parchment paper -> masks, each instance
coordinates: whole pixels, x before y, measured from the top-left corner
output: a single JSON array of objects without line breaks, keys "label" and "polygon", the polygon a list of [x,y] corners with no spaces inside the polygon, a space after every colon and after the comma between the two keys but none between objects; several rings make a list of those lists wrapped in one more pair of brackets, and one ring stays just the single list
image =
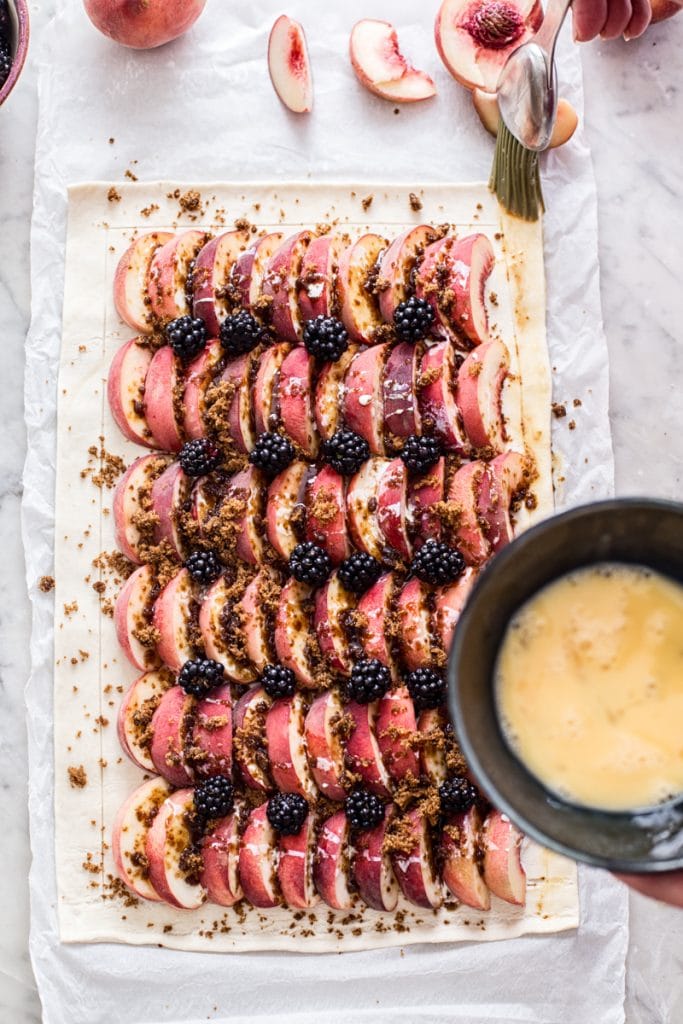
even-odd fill
[{"label": "parchment paper", "polygon": [[[598,1019],[606,1024],[622,1020],[627,899],[608,878],[582,871],[582,927],[577,934],[486,945],[378,951],[339,958],[246,954],[231,960],[148,949],[134,951],[108,946],[59,946],[56,938],[51,764],[52,601],[34,588],[39,576],[52,570],[55,379],[63,276],[65,185],[70,181],[121,177],[125,170],[149,179],[303,178],[399,180],[478,180],[488,173],[492,147],[468,107],[465,95],[439,70],[431,42],[431,11],[396,3],[376,3],[372,14],[397,21],[415,59],[435,71],[441,96],[429,106],[393,113],[391,108],[359,91],[344,56],[352,21],[369,13],[360,3],[348,2],[341,13],[292,2],[289,11],[306,22],[316,71],[318,113],[304,124],[284,113],[271,93],[263,60],[266,32],[279,10],[267,2],[236,12],[211,0],[204,19],[185,40],[156,54],[133,54],[118,50],[92,33],[78,5],[64,2],[44,56],[33,243],[34,318],[28,347],[27,418],[31,447],[27,464],[25,519],[28,579],[34,598],[33,672],[28,691],[31,770],[33,957],[48,1022],[164,1022],[206,1019],[255,1020],[281,1012],[285,985],[288,1007],[296,1019],[393,1021],[405,1010],[416,1020],[573,1022]],[[559,503],[575,503],[608,494],[613,484],[607,408],[606,350],[600,324],[594,190],[588,154],[581,137],[547,162],[546,260],[549,289],[549,330],[557,402],[566,402],[568,415],[555,423],[555,446],[566,482]],[[564,54],[565,93],[581,108],[579,61]]]}]

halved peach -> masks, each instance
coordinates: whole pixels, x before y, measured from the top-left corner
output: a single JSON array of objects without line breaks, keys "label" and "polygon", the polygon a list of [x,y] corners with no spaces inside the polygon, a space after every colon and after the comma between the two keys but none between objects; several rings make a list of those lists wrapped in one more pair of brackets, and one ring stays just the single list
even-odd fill
[{"label": "halved peach", "polygon": [[179,672],[185,662],[195,657],[195,651],[192,606],[194,599],[194,591],[192,579],[187,569],[183,568],[166,585],[155,599],[152,623],[157,633],[157,652],[162,661],[175,672]]},{"label": "halved peach", "polygon": [[156,251],[175,237],[169,232],[154,232],[141,235],[132,242],[119,261],[114,278],[114,300],[117,311],[122,320],[135,330],[145,333],[151,332],[149,299],[147,293],[147,279],[152,259]]},{"label": "halved peach", "polygon": [[128,560],[139,565],[142,561],[139,548],[142,539],[140,531],[135,521],[136,516],[141,510],[141,493],[148,491],[151,484],[164,470],[168,460],[162,455],[153,454],[142,456],[134,461],[119,481],[115,489],[112,507],[114,519],[116,545]]},{"label": "halved peach", "polygon": [[146,419],[144,407],[145,381],[153,355],[152,350],[142,343],[141,339],[135,338],[122,345],[117,351],[112,361],[107,381],[107,397],[112,416],[120,431],[131,441],[149,448],[158,448],[159,444],[153,436]]},{"label": "halved peach", "polygon": [[474,448],[488,448],[498,453],[504,450],[507,436],[502,407],[502,390],[509,371],[510,359],[508,350],[502,341],[496,339],[481,344],[469,354],[459,368],[457,378],[456,402],[461,412],[466,434]]},{"label": "halved peach", "polygon": [[306,710],[303,698],[299,692],[290,697],[276,700],[268,710],[265,723],[266,740],[271,776],[278,789],[282,792],[296,793],[308,800],[315,800],[318,794],[317,788],[307,760],[304,730]]},{"label": "halved peach", "polygon": [[136,667],[142,670],[150,669],[159,665],[159,658],[154,645],[147,637],[152,620],[152,608],[156,584],[156,579],[151,565],[145,564],[133,572],[128,578],[117,596],[114,613],[114,622],[118,642],[129,661]]},{"label": "halved peach", "polygon": [[396,102],[415,102],[433,97],[436,93],[435,81],[425,72],[414,68],[404,57],[399,48],[396,30],[389,22],[372,19],[365,19],[356,23],[352,31],[350,42],[350,54],[352,65],[361,84],[380,97]]},{"label": "halved peach", "polygon": [[172,791],[171,785],[165,780],[155,776],[142,784],[123,802],[116,816],[112,830],[111,845],[113,858],[118,876],[133,893],[143,899],[154,901],[161,901],[161,897],[152,884],[148,875],[146,857],[146,844],[147,836],[157,812]]},{"label": "halved peach", "polygon": [[190,229],[172,238],[154,252],[147,277],[147,286],[152,312],[159,320],[171,320],[191,313],[187,290],[188,278],[191,265],[210,238],[206,233],[195,229]]},{"label": "halved peach", "polygon": [[305,740],[310,766],[316,783],[322,795],[331,800],[343,800],[346,795],[343,782],[345,768],[344,761],[344,750],[340,736],[334,727],[344,714],[344,708],[336,691],[328,690],[315,699],[308,712],[305,723]]},{"label": "halved peach", "polygon": [[344,478],[329,465],[324,465],[320,470],[309,482],[306,493],[306,539],[317,544],[327,552],[333,564],[340,564],[351,552],[346,520],[346,484]]},{"label": "halved peach", "polygon": [[183,444],[183,430],[177,411],[176,394],[182,387],[182,367],[179,359],[174,353],[170,346],[166,345],[157,350],[150,362],[145,379],[143,401],[144,417],[154,439],[156,447],[169,452],[179,452]]},{"label": "halved peach", "polygon": [[368,286],[376,272],[379,259],[388,244],[386,239],[374,233],[367,233],[353,244],[346,247],[340,256],[338,274],[338,294],[341,312],[341,318],[351,339],[366,344],[374,344],[377,331],[383,324],[378,299]]},{"label": "halved peach", "polygon": [[306,229],[296,233],[285,240],[275,251],[268,262],[262,281],[262,296],[271,303],[269,313],[273,328],[280,339],[296,343],[301,340],[303,327],[302,319],[298,301],[298,287],[304,255],[314,236],[310,230]]},{"label": "halved peach", "polygon": [[[549,143],[549,148],[556,148],[568,142],[573,136],[578,126],[578,115],[571,103],[563,98],[558,99],[556,119]],[[472,98],[474,107],[483,125],[492,136],[497,136],[500,122],[500,113],[496,94],[487,92],[480,89],[473,89]]]},{"label": "halved peach", "polygon": [[501,72],[511,52],[529,39],[539,29],[543,19],[543,9],[539,0],[443,0],[436,17],[435,38],[438,51],[447,70],[468,89],[480,88],[494,93]]},{"label": "halved peach", "polygon": [[344,381],[343,404],[343,416],[346,426],[367,440],[372,454],[382,455],[385,453],[384,430],[384,414],[382,401],[383,391],[384,368],[389,352],[389,345],[381,344],[359,350],[349,364]]},{"label": "halved peach", "polygon": [[208,241],[197,255],[192,274],[192,306],[193,316],[204,320],[209,337],[218,337],[221,324],[230,311],[229,285],[232,268],[238,257],[248,244],[248,233],[244,231],[229,231]]}]

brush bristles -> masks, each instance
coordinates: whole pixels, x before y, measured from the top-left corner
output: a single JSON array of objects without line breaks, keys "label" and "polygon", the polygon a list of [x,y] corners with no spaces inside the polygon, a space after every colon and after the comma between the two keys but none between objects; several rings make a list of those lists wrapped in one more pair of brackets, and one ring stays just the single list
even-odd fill
[{"label": "brush bristles", "polygon": [[498,198],[502,206],[510,213],[528,221],[536,221],[545,210],[540,176],[539,155],[525,148],[511,133],[501,117],[498,133],[496,148],[490,182],[490,187]]}]

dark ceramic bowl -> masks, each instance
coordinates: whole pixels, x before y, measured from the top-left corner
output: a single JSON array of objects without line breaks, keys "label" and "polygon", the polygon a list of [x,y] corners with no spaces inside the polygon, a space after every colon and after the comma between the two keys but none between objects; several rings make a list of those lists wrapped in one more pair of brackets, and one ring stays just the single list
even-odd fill
[{"label": "dark ceramic bowl", "polygon": [[12,27],[11,48],[13,59],[12,67],[8,76],[0,90],[0,105],[5,102],[18,80],[24,65],[29,45],[29,17],[27,0],[7,0]]},{"label": "dark ceramic bowl", "polygon": [[611,813],[573,805],[550,793],[511,751],[501,731],[495,707],[494,673],[498,652],[511,616],[541,588],[567,572],[605,560],[647,566],[683,583],[683,504],[626,498],[582,507],[549,519],[525,533],[498,555],[482,574],[459,620],[449,661],[449,705],[463,753],[488,797],[527,835],[550,848],[589,864],[625,872],[655,873],[683,867],[683,798],[641,812]]}]

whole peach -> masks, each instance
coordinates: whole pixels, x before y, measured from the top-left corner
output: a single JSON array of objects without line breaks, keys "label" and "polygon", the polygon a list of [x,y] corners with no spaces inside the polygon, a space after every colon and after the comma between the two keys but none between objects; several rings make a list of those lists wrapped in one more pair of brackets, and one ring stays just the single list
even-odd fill
[{"label": "whole peach", "polygon": [[160,46],[182,35],[192,26],[204,9],[207,0],[84,0],[85,10],[95,27],[113,40],[131,48],[144,49]]}]

